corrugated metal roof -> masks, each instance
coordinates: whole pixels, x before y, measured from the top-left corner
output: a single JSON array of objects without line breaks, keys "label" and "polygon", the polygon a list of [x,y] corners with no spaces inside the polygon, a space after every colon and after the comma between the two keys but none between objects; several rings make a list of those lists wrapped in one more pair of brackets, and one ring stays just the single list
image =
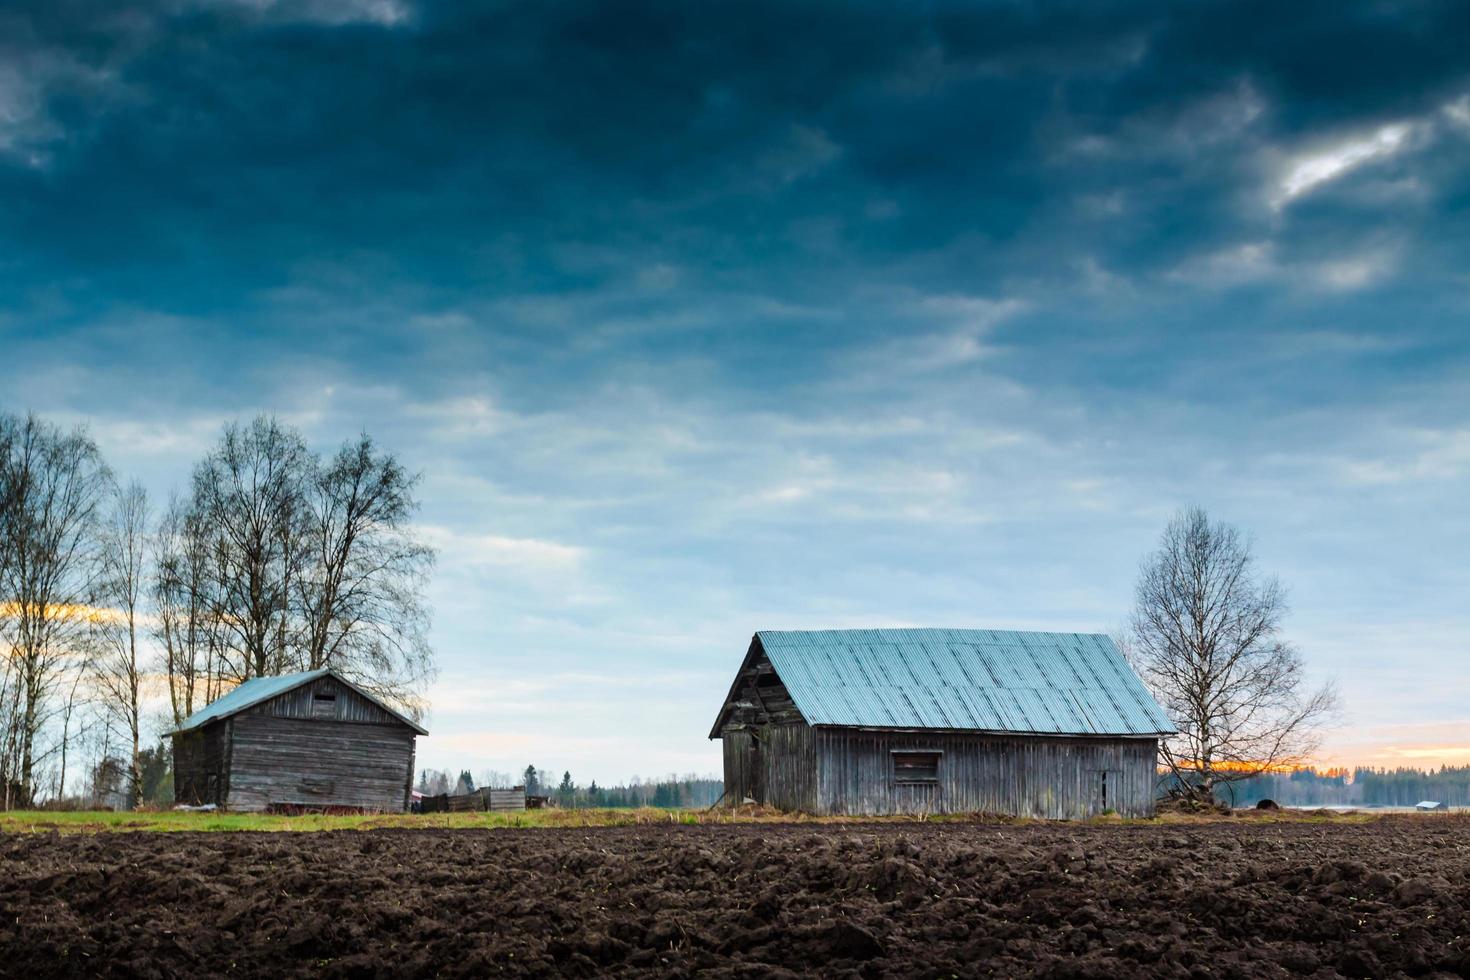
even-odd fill
[{"label": "corrugated metal roof", "polygon": [[267,677],[260,677],[245,681],[229,692],[188,717],[176,730],[186,731],[238,712],[284,693],[329,673],[329,669],[323,668],[318,670]]},{"label": "corrugated metal roof", "polygon": [[1105,635],[961,629],[886,629],[817,631],[760,631],[755,636],[808,724],[881,728],[926,728],[1048,734],[1133,735],[1172,733],[1174,727],[1110,639]]},{"label": "corrugated metal roof", "polygon": [[325,666],[318,670],[308,670],[295,674],[280,674],[274,677],[254,677],[220,698],[215,698],[202,708],[184,719],[184,723],[175,730],[185,732],[219,718],[225,718],[286,692],[331,673]]},{"label": "corrugated metal roof", "polygon": [[371,701],[421,734],[428,734],[422,726],[329,668],[321,668],[311,671],[257,678],[246,681],[187,718],[175,731],[180,732],[191,730],[213,721],[233,715],[319,678],[331,675],[363,697]]}]

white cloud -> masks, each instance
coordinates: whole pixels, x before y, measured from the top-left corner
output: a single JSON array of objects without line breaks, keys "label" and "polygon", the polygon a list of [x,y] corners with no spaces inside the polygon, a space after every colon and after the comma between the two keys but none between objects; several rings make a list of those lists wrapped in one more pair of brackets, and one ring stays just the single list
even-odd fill
[{"label": "white cloud", "polygon": [[1394,156],[1406,148],[1415,126],[1409,122],[1396,122],[1381,126],[1372,131],[1300,153],[1287,161],[1272,201],[1274,207],[1280,209],[1295,199],[1366,164]]},{"label": "white cloud", "polygon": [[84,95],[91,105],[98,108],[122,91],[112,72],[83,64],[70,54],[51,50],[35,50],[0,61],[0,157],[7,157],[39,170],[50,163],[53,147],[67,139],[67,131],[50,112],[50,100],[57,91],[71,91]]},{"label": "white cloud", "polygon": [[1381,280],[1391,272],[1395,264],[1393,254],[1384,252],[1377,252],[1319,263],[1313,268],[1317,283],[1329,289],[1348,291],[1363,288]]},{"label": "white cloud", "polygon": [[1441,110],[1444,115],[1452,124],[1470,132],[1470,94],[1467,94],[1443,106]]},{"label": "white cloud", "polygon": [[810,488],[798,485],[786,485],[767,490],[760,493],[757,498],[761,503],[790,503],[799,501],[807,498],[811,492]]},{"label": "white cloud", "polygon": [[199,6],[220,6],[231,7],[280,21],[302,21],[334,26],[356,23],[370,23],[385,26],[397,26],[408,22],[412,16],[412,7],[402,0],[199,0]]},{"label": "white cloud", "polygon": [[1187,259],[1168,273],[1169,278],[1212,288],[1226,288],[1268,279],[1278,275],[1275,244],[1268,240],[1243,243]]},{"label": "white cloud", "polygon": [[1380,354],[1405,350],[1415,346],[1411,340],[1402,336],[1388,337],[1382,335],[1340,330],[1298,330],[1272,337],[1266,349],[1283,358],[1319,358],[1325,356]]},{"label": "white cloud", "polygon": [[984,337],[995,325],[1024,311],[1028,307],[1024,301],[1012,298],[998,299],[960,294],[940,294],[922,297],[908,305],[906,312],[911,316],[916,315],[928,323],[943,324],[941,329],[923,331],[883,343],[859,354],[857,358],[880,372],[920,373],[964,365],[980,359],[986,352]]},{"label": "white cloud", "polygon": [[1085,255],[1074,264],[1078,277],[1077,281],[1082,291],[1098,297],[1103,297],[1114,300],[1129,297],[1135,293],[1135,286],[1131,279],[1110,269],[1094,255]]},{"label": "white cloud", "polygon": [[1350,291],[1369,287],[1389,277],[1397,268],[1400,250],[1398,243],[1384,242],[1373,244],[1358,251],[1325,258],[1295,259],[1283,256],[1277,244],[1270,240],[1259,240],[1230,246],[1186,259],[1167,273],[1166,278],[1212,289],[1226,289],[1259,283],[1268,283],[1330,291]]},{"label": "white cloud", "polygon": [[1385,457],[1343,460],[1338,467],[1346,480],[1359,484],[1394,484],[1414,481],[1447,480],[1458,478],[1470,470],[1470,428],[1442,430],[1413,430],[1402,434],[1401,440],[1409,444],[1409,451],[1396,457]]},{"label": "white cloud", "polygon": [[125,457],[142,456],[181,456],[191,458],[200,458],[218,441],[225,425],[233,419],[226,416],[207,415],[170,420],[146,421],[117,418],[100,418],[89,424],[89,430],[105,454]]},{"label": "white cloud", "polygon": [[448,527],[435,525],[420,525],[418,529],[423,539],[441,552],[443,563],[472,568],[488,566],[525,569],[539,571],[576,569],[587,555],[584,548],[544,539],[481,533],[462,533]]},{"label": "white cloud", "polygon": [[61,135],[61,128],[46,115],[41,85],[13,64],[0,64],[0,154],[17,158],[34,167],[42,166],[45,159],[43,146]]},{"label": "white cloud", "polygon": [[405,415],[428,422],[432,435],[442,439],[455,440],[493,436],[503,431],[514,421],[513,417],[495,408],[489,398],[484,396],[463,396],[444,400],[408,403],[403,410]]}]

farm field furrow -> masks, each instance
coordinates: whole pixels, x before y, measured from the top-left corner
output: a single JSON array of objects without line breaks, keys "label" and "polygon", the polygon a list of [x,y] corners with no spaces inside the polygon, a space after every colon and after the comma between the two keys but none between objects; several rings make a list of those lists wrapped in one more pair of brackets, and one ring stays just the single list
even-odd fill
[{"label": "farm field furrow", "polygon": [[725,825],[495,830],[386,830],[313,833],[0,834],[0,961],[11,976],[196,976],[233,973],[317,976],[544,975],[861,976],[1454,976],[1470,969],[1470,821],[1457,817],[1391,817],[1364,823],[1241,820],[1158,825]]}]

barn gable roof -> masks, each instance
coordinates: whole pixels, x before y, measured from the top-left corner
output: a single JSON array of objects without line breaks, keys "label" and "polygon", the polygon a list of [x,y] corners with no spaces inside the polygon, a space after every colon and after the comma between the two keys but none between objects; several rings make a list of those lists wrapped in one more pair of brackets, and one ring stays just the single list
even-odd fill
[{"label": "barn gable roof", "polygon": [[420,734],[427,735],[427,730],[378,698],[349,681],[339,673],[328,667],[315,670],[268,677],[258,677],[242,683],[229,692],[188,717],[174,732],[181,733],[233,715],[279,696],[318,679],[330,676]]},{"label": "barn gable roof", "polygon": [[[1151,736],[1173,733],[1173,725],[1107,635],[965,629],[882,629],[878,630],[760,631],[755,635],[746,663],[763,652],[807,723],[816,726],[967,731],[1056,735]],[[730,701],[710,734],[717,737]]]}]

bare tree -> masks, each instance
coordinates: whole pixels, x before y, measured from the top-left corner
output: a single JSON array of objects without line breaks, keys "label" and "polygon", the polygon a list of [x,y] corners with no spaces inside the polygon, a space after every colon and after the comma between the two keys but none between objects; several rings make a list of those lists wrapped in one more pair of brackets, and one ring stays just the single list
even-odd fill
[{"label": "bare tree", "polygon": [[172,722],[175,727],[217,695],[212,669],[220,635],[211,600],[211,541],[201,514],[176,497],[172,500],[159,523],[154,541],[154,556],[151,589],[155,614],[154,631],[160,650],[162,672],[167,685]]},{"label": "bare tree", "polygon": [[9,505],[3,531],[11,555],[0,572],[0,629],[10,647],[12,674],[2,758],[5,794],[16,788],[23,804],[31,802],[34,795],[40,733],[50,718],[54,693],[86,649],[97,585],[97,533],[100,510],[111,487],[111,476],[97,448],[82,428],[66,432],[36,417],[0,416],[9,452],[0,462]]},{"label": "bare tree", "polygon": [[128,748],[126,788],[129,800],[135,805],[141,795],[142,710],[147,672],[140,645],[140,628],[148,551],[149,507],[146,490],[135,481],[118,493],[102,532],[100,593],[106,607],[98,610],[93,620],[97,644],[94,668],[99,704],[109,724],[117,729],[121,742]]},{"label": "bare tree", "polygon": [[423,583],[434,558],[432,550],[415,539],[409,522],[417,506],[412,494],[415,481],[391,454],[377,452],[370,437],[363,433],[356,442],[344,445],[326,467],[319,467],[310,486],[310,561],[297,581],[300,610],[303,618],[306,669],[334,666],[377,694],[402,701],[432,672],[432,656],[426,639],[428,619],[422,600]]},{"label": "bare tree", "polygon": [[227,639],[228,654],[221,665],[239,680],[282,673],[287,667],[287,650],[292,638],[290,617],[291,587],[301,556],[300,542],[305,533],[303,494],[311,457],[298,433],[263,415],[246,426],[228,425],[218,446],[196,468],[193,477],[193,505],[212,536],[213,582],[210,613]]},{"label": "bare tree", "polygon": [[81,685],[89,673],[85,670],[78,669],[73,671],[70,685],[59,713],[62,725],[59,753],[60,758],[54,798],[63,799],[66,795],[67,772],[70,747],[74,741],[83,738],[87,732],[87,727],[84,723],[77,732],[73,734],[73,719],[78,709],[86,705],[86,692]]},{"label": "bare tree", "polygon": [[1285,592],[1276,579],[1259,575],[1249,543],[1233,526],[1211,522],[1203,510],[1196,508],[1180,512],[1166,527],[1158,549],[1142,563],[1131,627],[1129,656],[1178,728],[1177,736],[1163,744],[1164,759],[1192,792],[1209,799],[1218,785],[1305,762],[1318,746],[1321,729],[1338,705],[1331,685],[1309,689],[1300,653],[1281,637],[1281,623],[1287,611]]},{"label": "bare tree", "polygon": [[[10,416],[0,415],[0,629],[13,614],[13,601],[6,590],[10,579],[10,571],[14,564],[19,518],[19,492],[16,478],[19,474],[13,463],[14,443],[19,427]],[[0,632],[0,643],[5,644],[6,655],[0,662],[0,809],[8,809],[20,794],[15,770],[19,752],[20,683],[17,658],[11,655],[5,635]]]},{"label": "bare tree", "polygon": [[[20,492],[18,477],[20,475],[13,465],[13,448],[20,427],[12,416],[0,415],[0,582],[5,581],[5,577],[14,560],[16,548]],[[0,593],[0,603],[7,598]]]},{"label": "bare tree", "polygon": [[[191,498],[165,521],[157,578],[160,626],[169,663],[176,722],[195,706],[199,643],[211,643],[205,678],[221,673],[225,682],[330,666],[414,714],[422,710],[419,692],[433,674],[433,656],[427,640],[429,614],[422,592],[435,555],[416,538],[411,519],[418,506],[412,494],[416,481],[392,454],[380,451],[366,434],[345,445],[326,463],[309,451],[299,433],[272,418],[260,416],[245,427],[228,426],[219,445],[195,470]],[[193,595],[205,598],[195,609]]]}]

